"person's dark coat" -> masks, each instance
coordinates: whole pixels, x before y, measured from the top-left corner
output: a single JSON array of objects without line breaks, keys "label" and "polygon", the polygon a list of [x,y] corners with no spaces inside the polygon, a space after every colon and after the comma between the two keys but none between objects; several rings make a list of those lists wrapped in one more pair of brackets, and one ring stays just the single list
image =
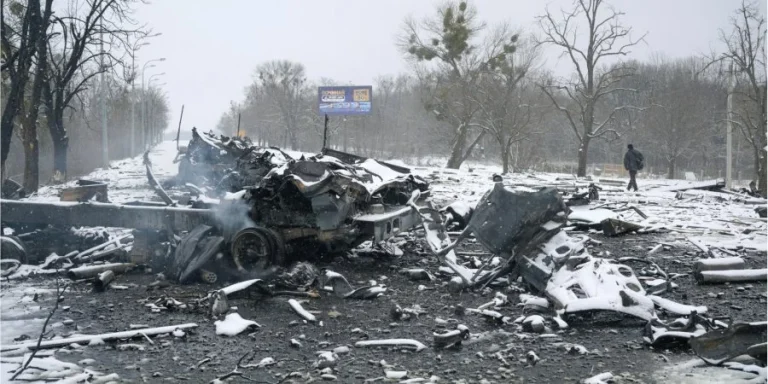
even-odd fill
[{"label": "person's dark coat", "polygon": [[636,149],[632,149],[627,151],[624,157],[624,166],[626,170],[631,171],[637,171],[642,169],[642,163],[644,159],[642,154]]}]

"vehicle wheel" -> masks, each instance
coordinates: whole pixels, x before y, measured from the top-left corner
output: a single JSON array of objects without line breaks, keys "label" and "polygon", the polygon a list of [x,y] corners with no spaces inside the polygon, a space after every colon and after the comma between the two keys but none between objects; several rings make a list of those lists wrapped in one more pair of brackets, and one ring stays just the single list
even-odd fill
[{"label": "vehicle wheel", "polygon": [[231,251],[234,263],[238,270],[242,271],[259,270],[265,270],[271,266],[279,263],[282,259],[280,249],[277,238],[273,232],[265,228],[257,227],[243,229],[233,237]]}]

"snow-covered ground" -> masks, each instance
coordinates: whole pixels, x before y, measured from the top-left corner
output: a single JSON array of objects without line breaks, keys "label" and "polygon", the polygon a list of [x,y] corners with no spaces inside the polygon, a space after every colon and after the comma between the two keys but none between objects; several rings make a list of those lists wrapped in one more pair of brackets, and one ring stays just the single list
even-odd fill
[{"label": "snow-covered ground", "polygon": [[[744,203],[747,197],[721,193],[690,190],[680,196],[669,188],[685,186],[688,182],[677,180],[639,180],[641,192],[626,192],[622,186],[599,182],[597,177],[594,182],[602,187],[600,204],[610,204],[614,208],[624,205],[636,206],[649,217],[643,218],[631,210],[617,213],[596,209],[597,204],[575,209],[582,218],[598,220],[605,217],[616,217],[642,225],[651,229],[667,229],[672,231],[664,235],[663,242],[682,243],[729,249],[752,248],[763,252],[767,251],[766,220],[758,217],[754,210],[757,205]],[[53,303],[55,292],[48,283],[4,282],[0,294],[0,344],[7,345],[26,336],[36,337]],[[414,173],[430,181],[435,201],[440,205],[459,200],[474,205],[492,185],[491,177],[501,171],[500,167],[476,165],[470,169],[456,170],[428,167],[411,167]],[[112,162],[108,169],[98,169],[82,179],[107,182],[109,198],[114,203],[152,199],[155,195],[148,185],[141,155],[136,157]],[[591,181],[577,180],[570,175],[544,174],[504,174],[504,184],[514,188],[535,190],[544,185],[577,186],[583,188]],[[729,370],[716,369],[717,375],[698,369],[694,381],[689,372],[697,363],[689,363],[665,373],[668,382],[723,382],[739,375],[754,376]],[[176,175],[178,168],[174,160],[176,154],[176,142],[168,141],[160,144],[150,152],[154,174],[160,180]],[[96,374],[87,369],[98,362],[86,361],[79,365],[58,362],[54,355],[35,360],[35,364],[43,365],[60,378],[67,377],[71,379]],[[76,185],[76,180],[65,185],[45,186],[29,199],[35,201],[58,201],[59,189]],[[8,382],[10,372],[22,362],[22,356],[2,356],[0,368],[1,382]],[[32,266],[24,266],[19,273],[26,274],[36,269]],[[44,382],[42,378],[28,376],[30,382]],[[626,184],[627,179],[613,179]],[[56,323],[48,326],[55,328],[62,326]],[[685,377],[684,381],[677,381],[679,377]]]},{"label": "snow-covered ground", "polygon": [[[120,203],[137,200],[147,200],[155,196],[154,192],[149,188],[142,156],[138,156],[134,158],[112,161],[108,169],[100,168],[81,178],[93,181],[102,181],[108,183],[108,194],[109,200],[115,203]],[[149,157],[152,164],[153,173],[158,180],[162,180],[178,173],[178,164],[173,162],[177,154],[175,141],[164,141],[150,151]],[[37,193],[28,199],[34,201],[59,201],[58,193],[62,188],[73,187],[77,185],[77,180],[73,180],[63,185],[42,186]]]},{"label": "snow-covered ground", "polygon": [[[754,209],[760,205],[744,204],[744,200],[766,204],[764,200],[722,193],[696,190],[689,190],[683,193],[682,199],[676,199],[677,193],[669,190],[700,184],[681,180],[653,180],[639,181],[641,190],[637,192],[627,192],[624,187],[629,179],[610,179],[620,182],[622,187],[601,183],[595,177],[595,183],[603,188],[600,205],[611,204],[616,208],[623,204],[639,207],[649,218],[645,219],[630,210],[623,215],[626,220],[654,229],[668,229],[672,231],[668,236],[668,241],[700,241],[703,245],[730,248],[744,247],[763,251],[767,251],[766,219],[758,217]],[[414,173],[427,178],[432,184],[433,193],[438,201],[448,202],[459,200],[475,205],[492,184],[491,177],[501,171],[500,167],[476,166],[471,171],[418,167],[414,167]],[[511,187],[537,189],[544,185],[582,186],[582,193],[589,181],[575,180],[572,175],[558,174],[506,174],[504,178],[504,184]],[[595,218],[603,213],[592,205],[586,210]]]},{"label": "snow-covered ground", "polygon": [[[697,183],[681,180],[639,180],[641,192],[626,192],[623,187],[599,183],[597,176],[595,180],[603,189],[601,196],[605,203],[624,203],[637,206],[650,217],[641,220],[638,216],[630,216],[632,222],[658,229],[666,228],[676,231],[670,235],[672,240],[684,241],[688,238],[700,240],[702,244],[727,248],[744,247],[767,251],[766,220],[758,218],[753,209],[758,205],[741,203],[745,197],[714,192],[688,190],[681,199],[676,199],[676,192],[667,190],[693,185]],[[448,202],[462,200],[474,205],[492,185],[491,179],[493,175],[501,172],[501,168],[484,165],[474,165],[468,169],[454,170],[429,167],[412,167],[413,173],[426,178],[432,183],[433,194],[438,202]],[[142,156],[135,158],[113,161],[108,169],[97,169],[83,179],[107,182],[109,198],[112,202],[119,203],[137,200],[150,200],[156,195],[148,188]],[[576,180],[570,174],[504,174],[504,184],[509,186],[536,189],[543,185],[585,186],[590,181]],[[175,141],[164,141],[149,153],[155,177],[159,180],[175,175],[179,165],[173,161],[177,153]],[[60,188],[76,186],[76,179],[64,185],[45,186],[29,199],[35,201],[57,201]],[[610,179],[626,184],[629,179]]]}]

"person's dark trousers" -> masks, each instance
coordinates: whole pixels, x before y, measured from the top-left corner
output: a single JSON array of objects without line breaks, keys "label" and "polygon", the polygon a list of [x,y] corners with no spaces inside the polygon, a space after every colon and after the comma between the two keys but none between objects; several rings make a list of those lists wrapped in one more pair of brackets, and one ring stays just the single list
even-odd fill
[{"label": "person's dark trousers", "polygon": [[634,191],[638,191],[638,185],[637,187],[636,177],[637,171],[635,170],[631,170],[629,171],[630,177],[630,179],[627,190],[631,190],[634,186]]}]

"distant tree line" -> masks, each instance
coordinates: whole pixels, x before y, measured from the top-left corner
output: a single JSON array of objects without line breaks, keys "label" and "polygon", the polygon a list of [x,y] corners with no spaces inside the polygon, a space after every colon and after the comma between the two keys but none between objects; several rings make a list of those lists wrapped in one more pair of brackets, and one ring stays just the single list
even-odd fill
[{"label": "distant tree line", "polygon": [[[118,159],[135,155],[160,140],[168,119],[167,98],[159,88],[150,84],[136,89],[133,83],[137,78],[135,63],[136,53],[151,35],[149,30],[131,18],[135,0],[8,0],[2,2],[2,41],[2,178],[20,180],[28,193],[36,191],[40,182],[63,182],[69,177],[83,174],[105,164],[102,158],[102,122],[106,120],[108,131],[108,159]],[[136,133],[132,138],[130,129],[132,120]]]},{"label": "distant tree line", "polygon": [[[625,58],[644,36],[632,36],[632,29],[621,24],[622,14],[603,0],[575,0],[572,8],[556,12],[547,9],[538,19],[539,29],[524,31],[505,24],[489,26],[479,19],[475,6],[462,1],[440,5],[435,13],[420,20],[406,19],[397,43],[410,67],[409,73],[379,76],[374,82],[373,111],[370,116],[332,117],[330,146],[367,156],[400,158],[417,163],[442,162],[447,168],[458,168],[467,160],[493,162],[503,167],[503,172],[533,170],[571,172],[580,176],[605,164],[620,164],[627,144],[632,143],[646,155],[646,170],[663,177],[678,178],[683,170],[705,177],[724,177],[726,124],[733,123],[734,177],[759,180],[760,189],[766,191],[766,127],[765,18],[755,3],[744,2],[734,13],[730,29],[720,33],[723,50],[704,57],[668,58],[656,56],[642,62]],[[241,129],[258,143],[316,152],[322,145],[323,118],[317,110],[317,86],[345,85],[335,79],[308,79],[303,64],[279,59],[257,65],[242,101],[232,101],[216,128],[227,135],[234,134],[240,117]],[[544,46],[556,46],[573,69],[570,77],[560,78],[553,75],[540,55]],[[733,109],[729,117],[727,103],[731,78]]]}]

